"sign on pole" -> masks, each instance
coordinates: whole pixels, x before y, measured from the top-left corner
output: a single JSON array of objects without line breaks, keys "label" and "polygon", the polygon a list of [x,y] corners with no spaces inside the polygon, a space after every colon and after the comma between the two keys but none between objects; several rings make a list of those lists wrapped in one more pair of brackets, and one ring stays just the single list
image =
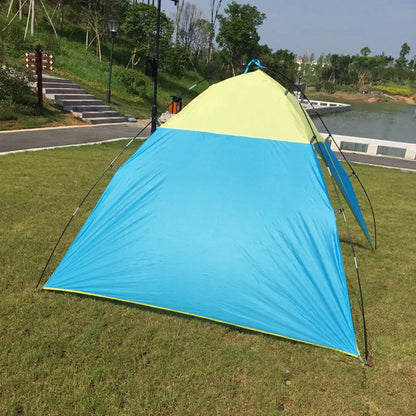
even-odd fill
[{"label": "sign on pole", "polygon": [[25,52],[26,67],[30,70],[37,75],[37,86],[38,100],[38,104],[41,108],[43,105],[42,82],[42,70],[52,71],[54,69],[53,64],[54,63],[52,54],[43,53],[42,50],[41,45],[37,45],[35,52]]}]

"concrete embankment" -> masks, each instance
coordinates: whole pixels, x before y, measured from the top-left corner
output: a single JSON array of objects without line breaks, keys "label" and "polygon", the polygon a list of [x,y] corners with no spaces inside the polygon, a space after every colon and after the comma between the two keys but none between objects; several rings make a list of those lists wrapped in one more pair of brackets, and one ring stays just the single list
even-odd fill
[{"label": "concrete embankment", "polygon": [[[331,134],[331,148],[334,152],[341,151],[349,154],[352,160],[364,163],[372,164],[389,167],[397,167],[398,159],[403,160],[399,164],[400,168],[416,171],[416,143],[390,141],[379,139],[368,138]],[[349,104],[328,102],[317,100],[310,100],[309,102],[305,101],[301,102],[307,113],[312,117],[329,113],[348,111],[353,107]],[[329,133],[320,133],[326,139]]]},{"label": "concrete embankment", "polygon": [[315,100],[308,101],[301,101],[302,106],[303,106],[308,114],[312,117],[317,115],[321,115],[331,113],[349,111],[352,109],[352,106],[349,104],[330,102]]},{"label": "concrete embankment", "polygon": [[[388,141],[376,139],[338,135],[332,135],[328,138],[332,149],[335,153],[340,150],[348,155],[348,160],[369,164],[388,167],[394,167],[406,170],[416,171],[416,143],[398,142]],[[328,133],[320,133],[325,138],[327,139]]]}]

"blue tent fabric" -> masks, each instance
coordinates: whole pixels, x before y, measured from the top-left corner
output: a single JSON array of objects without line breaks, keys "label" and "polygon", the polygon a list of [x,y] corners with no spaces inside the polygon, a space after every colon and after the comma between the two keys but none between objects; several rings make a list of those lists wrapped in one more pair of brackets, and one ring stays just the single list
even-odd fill
[{"label": "blue tent fabric", "polygon": [[354,356],[358,355],[335,218],[318,161],[312,146],[308,144],[167,128],[159,128],[117,172],[65,256],[44,288],[82,293],[141,304],[188,314],[338,350]]},{"label": "blue tent fabric", "polygon": [[340,189],[360,226],[362,229],[371,246],[373,246],[371,238],[368,231],[352,184],[346,172],[326,141],[316,141],[314,144],[319,154],[324,160]]}]

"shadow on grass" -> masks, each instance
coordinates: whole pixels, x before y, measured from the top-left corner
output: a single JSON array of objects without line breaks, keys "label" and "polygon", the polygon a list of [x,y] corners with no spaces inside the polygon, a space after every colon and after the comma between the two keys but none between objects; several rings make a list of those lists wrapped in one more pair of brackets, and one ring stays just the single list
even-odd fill
[{"label": "shadow on grass", "polygon": [[190,315],[185,312],[181,312],[168,309],[164,309],[159,307],[120,300],[79,293],[73,293],[62,291],[48,291],[49,292],[54,292],[62,296],[74,296],[80,299],[91,299],[97,302],[111,303],[120,306],[127,306],[131,308],[164,316],[183,319],[193,322],[208,323],[214,324],[224,328],[227,333],[239,333],[249,335],[260,335],[270,339],[282,341],[289,344],[304,344],[304,342],[294,340],[277,335],[270,334],[252,329],[242,327],[229,323],[220,321],[206,317]]},{"label": "shadow on grass", "polygon": [[[372,252],[374,251],[369,244],[361,244],[363,243],[353,241],[352,244],[353,242],[354,247],[358,247],[358,248]],[[344,238],[340,238],[341,245],[342,244],[351,245],[351,241],[348,239]]]}]

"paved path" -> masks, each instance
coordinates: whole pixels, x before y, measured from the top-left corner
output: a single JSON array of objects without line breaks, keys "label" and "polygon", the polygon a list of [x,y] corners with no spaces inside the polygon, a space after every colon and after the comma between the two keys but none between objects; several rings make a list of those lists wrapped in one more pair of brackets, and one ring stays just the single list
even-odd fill
[{"label": "paved path", "polygon": [[[35,129],[0,132],[0,154],[29,150],[33,150],[56,147],[85,144],[127,138],[129,139],[137,135],[144,128],[144,123],[140,122],[134,123],[129,123],[117,123],[102,125],[93,125]],[[416,172],[416,161],[399,158],[379,156],[367,156],[369,155],[350,152],[344,152],[349,161]],[[150,126],[140,133],[139,137],[148,137],[150,133]]]},{"label": "paved path", "polygon": [[[34,129],[0,132],[0,154],[19,151],[56,147],[85,144],[124,138],[132,138],[142,130],[144,126],[143,123],[127,123],[115,123],[100,125],[87,125],[64,127]],[[148,126],[140,135],[140,137],[148,137],[150,133],[150,129]]]}]

